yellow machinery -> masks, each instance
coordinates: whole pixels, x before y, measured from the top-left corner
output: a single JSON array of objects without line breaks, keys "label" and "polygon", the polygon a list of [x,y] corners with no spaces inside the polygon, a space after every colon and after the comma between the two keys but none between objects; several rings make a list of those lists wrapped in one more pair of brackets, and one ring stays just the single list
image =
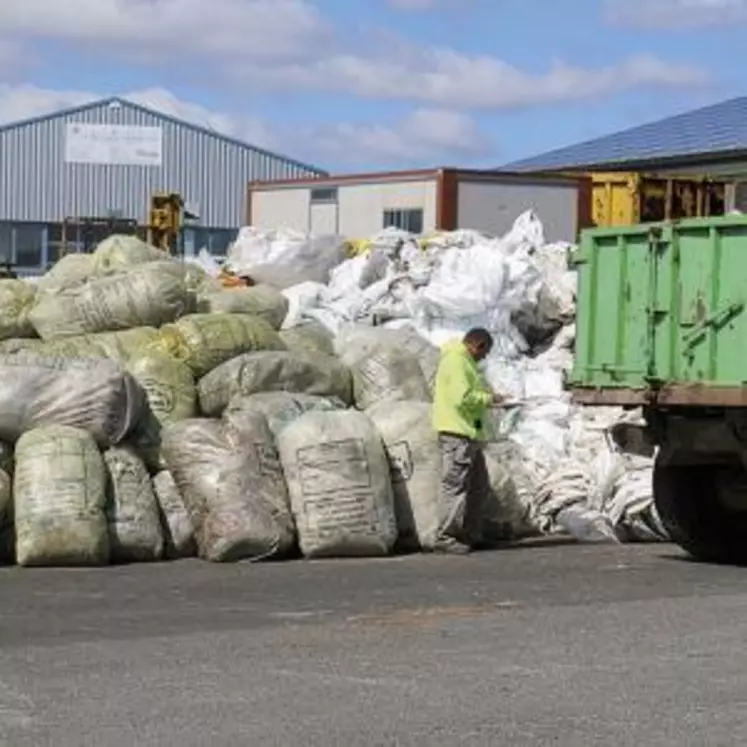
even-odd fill
[{"label": "yellow machinery", "polygon": [[594,226],[609,227],[694,217],[706,217],[724,214],[726,203],[726,182],[699,177],[678,177],[630,172],[589,173],[592,185],[592,198],[591,215]]},{"label": "yellow machinery", "polygon": [[183,198],[178,193],[158,193],[151,198],[147,239],[148,243],[170,253],[177,252],[179,235],[185,218],[195,218],[192,214],[185,212]]},{"label": "yellow machinery", "polygon": [[54,253],[59,257],[68,253],[71,244],[75,246],[77,251],[88,252],[92,251],[96,245],[113,234],[134,235],[167,252],[174,253],[178,250],[180,233],[185,219],[193,219],[198,217],[184,210],[184,200],[179,193],[156,193],[150,200],[148,225],[144,227],[138,225],[137,221],[131,219],[86,217],[82,218],[67,218],[63,221],[59,247]]}]

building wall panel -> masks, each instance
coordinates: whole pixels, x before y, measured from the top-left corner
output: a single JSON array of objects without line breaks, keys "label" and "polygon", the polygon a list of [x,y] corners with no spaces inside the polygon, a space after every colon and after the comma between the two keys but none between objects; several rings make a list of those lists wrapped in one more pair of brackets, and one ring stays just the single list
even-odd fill
[{"label": "building wall panel", "polygon": [[[146,222],[150,195],[156,191],[178,192],[199,215],[201,225],[224,228],[240,227],[244,221],[246,185],[248,181],[310,177],[321,174],[311,167],[261,151],[201,129],[192,127],[123,102],[117,105],[106,103],[0,130],[0,221],[59,222],[66,217],[105,217],[115,211],[141,222]],[[161,127],[163,135],[163,158],[161,166],[122,166],[65,163],[65,138],[67,125],[73,122]]]},{"label": "building wall panel", "polygon": [[284,227],[300,231],[308,231],[310,227],[310,189],[304,185],[297,187],[280,187],[276,189],[260,189],[252,190],[250,194],[251,204],[251,224],[259,228],[266,229],[276,229],[280,227]]},{"label": "building wall panel", "polygon": [[478,230],[493,235],[501,235],[510,229],[518,216],[527,210],[533,209],[542,222],[547,240],[575,242],[578,236],[579,224],[579,186],[573,183],[550,182],[539,180],[531,180],[521,183],[516,180],[504,181],[472,180],[461,178],[458,183],[457,200],[457,217],[458,227]]},{"label": "building wall panel", "polygon": [[436,179],[429,180],[355,184],[340,186],[338,194],[340,234],[355,238],[363,238],[381,231],[384,227],[383,222],[384,210],[397,210],[422,209],[424,232],[434,231],[436,225],[437,203]]}]

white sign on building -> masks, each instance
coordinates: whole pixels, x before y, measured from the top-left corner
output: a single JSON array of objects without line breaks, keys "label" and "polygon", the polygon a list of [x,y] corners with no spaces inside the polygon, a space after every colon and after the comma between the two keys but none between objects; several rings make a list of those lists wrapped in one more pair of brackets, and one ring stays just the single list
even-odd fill
[{"label": "white sign on building", "polygon": [[84,123],[69,123],[66,128],[65,163],[83,164],[133,166],[153,166],[158,167],[162,166],[163,150],[162,129],[158,127],[92,124]]}]

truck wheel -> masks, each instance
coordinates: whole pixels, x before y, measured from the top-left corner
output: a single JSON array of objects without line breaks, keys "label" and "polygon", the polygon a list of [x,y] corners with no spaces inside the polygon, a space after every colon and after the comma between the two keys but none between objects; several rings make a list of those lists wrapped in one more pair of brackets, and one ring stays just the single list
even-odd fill
[{"label": "truck wheel", "polygon": [[747,485],[747,472],[740,466],[703,465],[687,466],[665,466],[657,463],[654,469],[653,481],[654,501],[661,520],[672,540],[695,558],[707,562],[742,564],[747,563],[747,513],[728,506],[725,500],[727,491],[733,486],[739,488]]}]

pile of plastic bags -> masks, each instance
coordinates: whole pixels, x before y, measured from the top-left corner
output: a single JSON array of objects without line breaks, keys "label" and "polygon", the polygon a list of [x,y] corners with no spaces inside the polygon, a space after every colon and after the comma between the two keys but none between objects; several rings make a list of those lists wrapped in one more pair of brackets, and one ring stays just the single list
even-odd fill
[{"label": "pile of plastic bags", "polygon": [[90,255],[69,255],[35,281],[0,280],[0,514],[0,561],[29,565],[85,565],[156,560],[194,555],[215,562],[274,557],[371,556],[433,547],[439,510],[440,453],[428,416],[440,344],[474,326],[488,327],[497,343],[484,368],[489,384],[517,405],[491,412],[492,436],[485,450],[491,490],[480,510],[484,537],[501,541],[561,532],[589,542],[664,539],[650,493],[652,458],[621,454],[612,444],[609,429],[624,420],[621,410],[573,407],[563,389],[563,372],[570,366],[574,341],[575,279],[566,262],[572,246],[545,244],[540,220],[526,212],[505,237],[490,238],[469,230],[418,238],[392,229],[375,236],[353,257],[344,239],[243,229],[227,256],[228,269],[257,283],[250,287],[222,287],[219,267],[204,254],[193,261],[172,258],[132,237],[110,237]]},{"label": "pile of plastic bags", "polygon": [[518,447],[507,456],[504,448],[503,464],[509,464],[526,510],[515,532],[568,532],[582,540],[649,540],[666,538],[650,496],[653,459],[620,454],[609,437],[609,429],[625,416],[619,408],[583,408],[573,406],[563,387],[564,372],[571,368],[573,352],[576,278],[568,263],[573,245],[545,243],[541,221],[533,212],[519,216],[510,232],[499,239],[464,230],[422,238],[389,228],[367,242],[368,250],[333,268],[329,283],[307,282],[284,290],[291,306],[284,327],[319,324],[335,337],[338,350],[344,354],[352,332],[371,325],[388,330],[411,330],[410,350],[415,336],[436,346],[474,326],[488,327],[497,342],[492,355],[483,365],[490,386],[521,405],[506,413],[494,412],[494,447],[506,441]]}]

